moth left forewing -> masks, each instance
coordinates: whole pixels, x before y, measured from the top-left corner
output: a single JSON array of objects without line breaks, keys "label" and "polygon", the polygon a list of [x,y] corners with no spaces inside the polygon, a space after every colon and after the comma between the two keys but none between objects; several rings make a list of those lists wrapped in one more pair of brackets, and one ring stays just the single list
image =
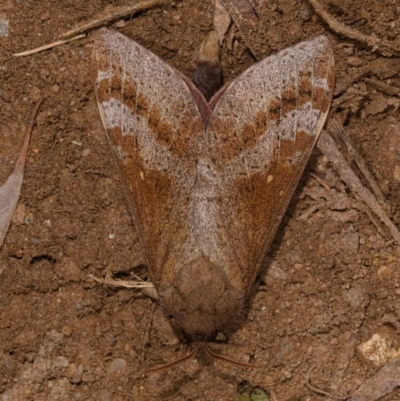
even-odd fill
[{"label": "moth left forewing", "polygon": [[325,122],[331,101],[334,82],[334,66],[333,53],[328,39],[322,36],[294,46],[251,67],[229,85],[218,97],[208,125],[199,160],[196,191],[195,228],[203,251],[213,263],[225,269],[230,282],[238,284],[246,293],[258,273],[263,257],[273,238],[276,230],[299,180],[309,156]]},{"label": "moth left forewing", "polygon": [[179,73],[152,53],[128,38],[112,30],[101,29],[95,43],[93,56],[96,81],[95,87],[100,113],[122,182],[126,198],[131,210],[134,222],[146,252],[146,262],[150,271],[151,278],[158,291],[162,283],[167,287],[173,285],[175,269],[199,255],[192,233],[192,221],[194,197],[193,190],[196,179],[196,165],[199,149],[200,138],[204,135],[204,127],[201,114],[189,88],[182,79]]}]

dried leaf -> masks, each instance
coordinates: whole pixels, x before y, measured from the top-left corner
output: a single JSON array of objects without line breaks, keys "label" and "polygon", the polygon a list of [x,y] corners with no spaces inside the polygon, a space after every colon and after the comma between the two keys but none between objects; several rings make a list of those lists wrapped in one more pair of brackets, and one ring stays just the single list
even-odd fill
[{"label": "dried leaf", "polygon": [[14,170],[8,178],[6,182],[0,187],[0,248],[2,245],[6,235],[19,198],[23,179],[25,161],[28,147],[35,119],[37,112],[42,101],[41,98],[36,104],[32,112],[26,128],[26,130],[24,142]]},{"label": "dried leaf", "polygon": [[220,1],[221,0],[217,0],[215,5],[214,18],[214,28],[218,35],[220,45],[221,44],[222,44],[224,38],[227,31],[228,30],[231,23],[231,18],[228,11],[225,8]]},{"label": "dried leaf", "polygon": [[386,395],[391,393],[395,388],[400,386],[400,358],[397,358],[386,365],[373,376],[363,383],[357,391],[352,396],[348,401],[375,401]]}]

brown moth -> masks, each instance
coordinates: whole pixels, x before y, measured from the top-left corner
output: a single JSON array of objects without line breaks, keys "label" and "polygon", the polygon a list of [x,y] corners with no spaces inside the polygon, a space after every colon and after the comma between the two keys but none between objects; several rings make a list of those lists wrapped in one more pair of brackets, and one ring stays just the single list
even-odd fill
[{"label": "brown moth", "polygon": [[188,338],[201,342],[214,339],[218,331],[229,333],[243,317],[246,303],[264,258],[328,115],[334,84],[334,62],[332,49],[327,37],[320,36],[289,48],[254,65],[218,91],[208,102],[190,80],[135,42],[112,30],[102,29],[94,45],[95,87],[99,109],[135,224],[146,252],[145,259],[162,307],[181,327]]}]

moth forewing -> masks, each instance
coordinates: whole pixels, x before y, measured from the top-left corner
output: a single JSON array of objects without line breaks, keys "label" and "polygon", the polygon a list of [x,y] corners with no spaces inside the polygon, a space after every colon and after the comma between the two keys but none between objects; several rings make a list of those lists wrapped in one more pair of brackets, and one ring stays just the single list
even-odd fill
[{"label": "moth forewing", "polygon": [[94,58],[96,81],[96,94],[107,135],[120,175],[128,202],[131,206],[134,222],[146,251],[145,255],[152,280],[158,290],[161,283],[173,283],[176,264],[184,264],[192,248],[185,240],[191,232],[191,211],[193,207],[193,191],[196,175],[196,162],[198,154],[199,138],[204,132],[202,119],[193,96],[178,72],[163,62],[158,57],[124,36],[114,31],[102,29],[99,34],[94,47]]},{"label": "moth forewing", "polygon": [[196,228],[199,237],[204,239],[204,251],[215,264],[225,269],[227,275],[247,294],[260,268],[262,261],[295,189],[326,119],[333,92],[334,78],[334,62],[332,49],[327,37],[321,36],[287,49],[252,66],[230,84],[217,101],[208,125],[200,159],[200,167],[196,190],[198,213]]},{"label": "moth forewing", "polygon": [[175,70],[138,44],[113,31],[102,29],[95,44],[94,55],[97,99],[105,128],[132,212],[134,221],[142,240],[150,275],[158,292],[161,304],[191,338],[202,342],[212,338],[218,330],[228,332],[242,317],[245,303],[264,256],[287,206],[326,118],[333,91],[334,73],[333,53],[328,40],[321,36],[287,49],[254,65],[214,96],[208,105],[198,90]]}]

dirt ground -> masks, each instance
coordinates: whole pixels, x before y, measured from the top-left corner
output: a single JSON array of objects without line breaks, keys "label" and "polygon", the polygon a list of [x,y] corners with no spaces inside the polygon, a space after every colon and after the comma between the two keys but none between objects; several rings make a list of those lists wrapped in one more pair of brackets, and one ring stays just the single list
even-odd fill
[{"label": "dirt ground", "polygon": [[[216,342],[213,349],[228,357],[261,365],[261,369],[245,369],[200,357],[179,366],[147,376],[140,370],[171,361],[189,352],[190,347],[174,334],[167,319],[153,300],[130,289],[108,287],[94,282],[89,275],[104,276],[107,266],[112,267],[117,278],[132,279],[134,273],[145,275],[145,268],[138,268],[138,243],[98,113],[89,66],[94,36],[23,58],[8,58],[14,53],[50,43],[79,22],[90,19],[118,0],[40,0],[0,0],[0,21],[4,31],[0,41],[0,87],[1,183],[10,173],[22,142],[25,124],[35,101],[44,96],[30,144],[20,202],[0,254],[0,400],[88,400],[111,401],[136,400],[233,400],[257,387],[281,401],[329,399],[304,386],[304,377],[312,366],[311,384],[335,395],[350,395],[383,365],[364,358],[357,348],[375,334],[386,340],[388,355],[400,349],[400,301],[399,247],[385,230],[378,229],[362,205],[337,174],[325,157],[316,149],[277,234],[268,258],[268,265],[243,326],[224,343]],[[381,55],[355,41],[339,36],[324,23],[306,0],[265,0],[258,34],[267,55],[319,34],[326,34],[334,46],[337,74],[333,115],[340,117],[352,142],[374,176],[390,206],[389,217],[400,227],[400,186],[399,59]],[[188,76],[193,74],[200,42],[213,25],[213,6],[210,1],[180,0],[147,10],[118,24],[118,30],[146,47]],[[394,0],[323,0],[324,7],[342,23],[364,34],[395,41],[400,35],[400,5]],[[255,61],[234,24],[226,35],[221,56],[225,82],[231,80]],[[382,81],[394,91],[377,90],[369,79]],[[399,389],[381,399],[400,400]],[[5,20],[10,24],[4,35]]]}]

